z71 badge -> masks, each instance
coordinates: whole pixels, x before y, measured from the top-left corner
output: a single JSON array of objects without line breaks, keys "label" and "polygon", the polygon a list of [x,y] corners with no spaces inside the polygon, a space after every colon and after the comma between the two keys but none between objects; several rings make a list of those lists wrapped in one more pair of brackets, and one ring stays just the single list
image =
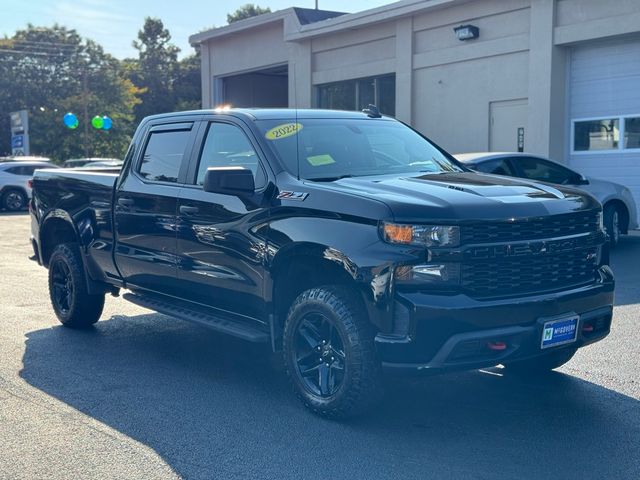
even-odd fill
[{"label": "z71 badge", "polygon": [[307,198],[308,194],[309,193],[301,192],[286,191],[282,191],[278,194],[277,199],[297,200],[302,201],[303,201]]}]

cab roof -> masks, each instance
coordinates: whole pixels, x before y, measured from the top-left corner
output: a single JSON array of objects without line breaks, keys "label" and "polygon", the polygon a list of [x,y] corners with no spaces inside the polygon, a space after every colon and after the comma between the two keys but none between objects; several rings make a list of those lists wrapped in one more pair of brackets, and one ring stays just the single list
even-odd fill
[{"label": "cab roof", "polygon": [[[213,114],[234,116],[250,120],[279,120],[277,119],[290,120],[295,118],[302,119],[320,119],[324,118],[343,119],[365,119],[370,118],[367,114],[355,111],[349,111],[318,109],[265,108],[218,108],[214,109],[207,109],[177,112],[154,115],[146,118],[146,120],[201,115],[209,115]],[[392,118],[383,116],[382,119],[390,120]]]}]

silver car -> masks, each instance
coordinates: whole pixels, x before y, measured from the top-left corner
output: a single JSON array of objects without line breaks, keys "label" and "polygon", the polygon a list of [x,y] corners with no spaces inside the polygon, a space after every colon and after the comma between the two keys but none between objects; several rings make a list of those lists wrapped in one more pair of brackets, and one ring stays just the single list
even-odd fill
[{"label": "silver car", "polygon": [[0,207],[8,211],[19,211],[26,207],[31,196],[31,189],[29,183],[33,176],[34,170],[45,168],[56,168],[56,166],[48,162],[46,158],[33,161],[21,159],[6,159],[0,160]]},{"label": "silver car", "polygon": [[630,230],[638,227],[637,208],[632,194],[627,187],[613,182],[589,178],[560,164],[546,158],[526,153],[511,153],[485,152],[481,153],[472,153],[456,154],[455,157],[469,168],[478,172],[524,178],[548,183],[574,186],[588,192],[602,203],[604,211],[604,223],[612,246],[617,244],[621,234],[626,234]]}]

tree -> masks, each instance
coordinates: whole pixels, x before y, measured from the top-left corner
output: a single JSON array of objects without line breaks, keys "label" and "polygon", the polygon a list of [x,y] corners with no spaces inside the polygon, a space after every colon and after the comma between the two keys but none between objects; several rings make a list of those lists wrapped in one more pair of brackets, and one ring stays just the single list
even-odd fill
[{"label": "tree", "polygon": [[201,108],[201,89],[201,60],[200,49],[198,48],[195,53],[184,58],[179,62],[174,84],[175,106],[175,110],[181,111],[184,110],[192,110]]},{"label": "tree", "polygon": [[239,8],[234,12],[227,15],[227,21],[229,24],[252,17],[271,12],[271,10],[269,7],[263,8],[257,5],[247,3]]},{"label": "tree", "polygon": [[137,60],[128,59],[124,63],[124,67],[134,85],[142,89],[141,102],[135,109],[135,117],[138,122],[148,115],[166,112],[174,110],[176,99],[174,93],[174,84],[179,68],[177,56],[181,49],[170,43],[171,36],[160,19],[147,17],[142,28],[138,34],[138,41],[134,41],[133,46],[140,52]]},{"label": "tree", "polygon": [[[81,38],[76,31],[56,25],[49,28],[36,27],[29,24],[25,30],[18,31],[13,37],[0,40],[0,140],[0,153],[10,153],[8,120],[10,112],[22,109],[29,110],[31,151],[35,154],[46,155],[58,160],[85,155],[119,157],[124,155],[134,128],[133,121],[133,111],[139,92],[131,82],[122,77],[120,63],[94,42]],[[107,115],[113,119],[113,128],[107,131],[94,129],[87,123],[95,115]],[[61,121],[67,111],[75,112],[81,122],[76,130],[68,130]]]}]

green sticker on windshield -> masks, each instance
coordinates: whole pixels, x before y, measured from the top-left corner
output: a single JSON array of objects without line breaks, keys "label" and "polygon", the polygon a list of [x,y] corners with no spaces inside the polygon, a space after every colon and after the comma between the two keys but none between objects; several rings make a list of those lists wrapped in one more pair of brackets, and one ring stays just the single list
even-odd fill
[{"label": "green sticker on windshield", "polygon": [[335,161],[329,154],[322,154],[324,155],[319,155],[307,157],[307,161],[314,167],[332,164],[336,162]]},{"label": "green sticker on windshield", "polygon": [[286,124],[279,125],[273,128],[266,132],[265,138],[269,140],[277,140],[291,136],[296,134],[303,129],[303,125],[299,123],[290,123]]}]

